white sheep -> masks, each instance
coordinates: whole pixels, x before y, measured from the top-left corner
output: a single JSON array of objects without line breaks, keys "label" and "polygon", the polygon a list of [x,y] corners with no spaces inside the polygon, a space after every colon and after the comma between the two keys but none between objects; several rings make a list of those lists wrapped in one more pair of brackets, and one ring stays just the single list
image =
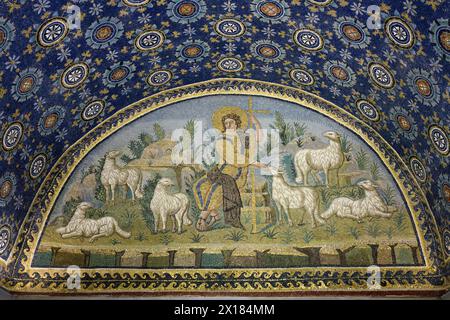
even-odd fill
[{"label": "white sheep", "polygon": [[107,202],[111,199],[113,202],[115,198],[115,190],[116,186],[120,186],[127,185],[131,192],[132,200],[135,200],[135,196],[138,198],[142,198],[143,194],[141,189],[142,185],[142,174],[140,170],[132,168],[126,168],[119,167],[116,163],[116,159],[121,153],[120,151],[115,150],[108,152],[105,156],[105,161],[102,169],[100,178],[101,182],[105,189],[106,197]]},{"label": "white sheep", "polygon": [[[317,223],[323,224],[324,222],[319,215],[319,195],[317,191],[311,188],[302,186],[291,186],[286,183],[283,177],[282,171],[271,169],[272,177],[273,175],[272,188],[272,198],[277,208],[280,215],[286,213],[289,225],[292,226],[293,224],[291,217],[289,213],[289,209],[299,209],[304,208],[311,218],[312,227],[316,227]],[[277,223],[280,221],[277,218]]]},{"label": "white sheep", "polygon": [[81,237],[90,237],[89,242],[92,242],[98,238],[110,236],[115,232],[120,236],[124,238],[130,238],[131,234],[121,229],[115,219],[109,216],[101,218],[97,220],[85,218],[86,210],[93,206],[87,202],[81,202],[77,207],[69,223],[64,227],[56,229],[56,232],[60,234],[62,238]]},{"label": "white sheep", "polygon": [[166,226],[168,217],[172,217],[173,225],[172,231],[181,234],[182,232],[182,224],[191,225],[192,223],[188,217],[190,202],[187,196],[182,193],[171,193],[169,189],[175,184],[168,178],[163,178],[159,180],[155,189],[153,197],[151,201],[150,206],[154,219],[154,230],[156,234],[158,231],[159,220],[161,219],[163,232],[166,232]]},{"label": "white sheep", "polygon": [[294,165],[297,178],[296,179],[296,183],[303,183],[304,185],[308,185],[308,174],[314,170],[320,170],[324,171],[325,177],[325,185],[329,186],[329,170],[334,169],[339,169],[344,164],[344,154],[341,149],[340,134],[330,131],[323,134],[330,140],[330,144],[324,148],[315,150],[313,149],[304,149],[297,152],[294,158]]},{"label": "white sheep", "polygon": [[364,198],[358,200],[354,200],[346,197],[341,197],[334,199],[328,209],[321,214],[322,219],[327,219],[335,214],[339,217],[355,219],[359,222],[365,217],[369,216],[374,217],[379,217],[390,218],[397,209],[395,206],[390,206],[386,204],[377,192],[375,184],[369,180],[364,180],[356,184],[364,189]]}]

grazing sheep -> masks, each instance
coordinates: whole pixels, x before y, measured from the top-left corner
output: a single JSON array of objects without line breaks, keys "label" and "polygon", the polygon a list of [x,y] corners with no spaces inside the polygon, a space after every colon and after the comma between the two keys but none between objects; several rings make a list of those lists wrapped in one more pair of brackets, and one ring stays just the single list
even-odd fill
[{"label": "grazing sheep", "polygon": [[[135,196],[138,198],[142,198],[143,194],[141,190],[142,180],[142,173],[137,169],[129,168],[125,168],[119,167],[116,163],[116,158],[122,153],[119,151],[111,151],[106,153],[105,162],[102,169],[100,178],[101,182],[105,189],[107,202],[111,199],[114,202],[115,194],[115,190],[116,186],[126,185],[130,188],[132,196],[132,200],[135,200]],[[110,190],[112,195],[110,197]]]},{"label": "grazing sheep", "polygon": [[119,226],[116,220],[112,217],[104,217],[97,220],[85,218],[86,210],[93,206],[87,202],[81,202],[77,207],[71,219],[65,227],[59,228],[55,231],[63,238],[79,237],[81,236],[86,237],[90,237],[89,242],[92,242],[98,238],[111,236],[115,231],[120,236],[124,238],[129,238],[131,234],[122,230]]},{"label": "grazing sheep", "polygon": [[374,217],[379,217],[390,218],[397,209],[395,206],[390,206],[385,203],[377,192],[375,184],[369,180],[364,180],[356,184],[364,189],[365,197],[359,200],[355,200],[345,197],[340,197],[333,200],[329,208],[321,214],[322,219],[327,219],[335,214],[339,217],[355,219],[359,222],[365,217],[369,216]]},{"label": "grazing sheep", "polygon": [[[293,223],[289,213],[289,209],[297,209],[304,208],[311,218],[312,227],[316,227],[317,223],[322,224],[324,222],[319,215],[318,209],[319,207],[319,194],[314,189],[301,186],[291,186],[286,183],[284,179],[281,171],[271,170],[273,178],[272,185],[272,198],[280,214],[285,212],[287,216],[289,225],[292,227]],[[279,217],[276,222],[279,223]]]},{"label": "grazing sheep", "polygon": [[178,193],[174,194],[170,192],[169,188],[174,185],[170,179],[166,178],[163,178],[159,180],[155,189],[153,197],[150,204],[150,207],[154,217],[154,232],[157,233],[158,229],[159,219],[161,219],[163,232],[166,232],[166,228],[167,218],[170,216],[173,222],[173,226],[172,231],[181,234],[182,232],[182,224],[191,225],[192,223],[188,217],[188,215],[190,204],[188,197],[182,193]]},{"label": "grazing sheep", "polygon": [[334,169],[339,169],[344,164],[344,154],[341,149],[340,134],[330,131],[323,134],[330,140],[330,144],[324,148],[315,150],[313,149],[304,149],[297,152],[294,158],[294,164],[297,178],[296,179],[296,183],[303,183],[304,185],[308,185],[308,174],[314,170],[322,170],[325,174],[325,185],[329,186],[329,170]]}]

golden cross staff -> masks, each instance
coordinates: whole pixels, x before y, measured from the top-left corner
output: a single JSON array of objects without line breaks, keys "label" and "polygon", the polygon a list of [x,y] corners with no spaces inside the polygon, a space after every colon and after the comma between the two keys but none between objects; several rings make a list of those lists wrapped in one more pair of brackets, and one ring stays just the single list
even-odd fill
[{"label": "golden cross staff", "polygon": [[[250,166],[251,184],[251,193],[252,191],[251,200],[252,224],[252,228],[251,233],[253,234],[258,233],[257,226],[257,221],[256,200],[256,193],[255,174],[255,170],[254,166]],[[270,114],[270,110],[253,110],[252,102],[252,98],[253,97],[249,96],[248,101],[248,113],[251,120],[254,112],[255,113]]]}]

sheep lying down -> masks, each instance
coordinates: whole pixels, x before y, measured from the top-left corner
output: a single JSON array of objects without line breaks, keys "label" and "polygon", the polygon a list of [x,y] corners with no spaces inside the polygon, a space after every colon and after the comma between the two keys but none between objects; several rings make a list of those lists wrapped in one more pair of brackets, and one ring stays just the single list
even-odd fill
[{"label": "sheep lying down", "polygon": [[333,200],[329,208],[320,215],[323,219],[328,219],[334,215],[344,218],[350,218],[361,222],[364,217],[377,217],[390,218],[397,209],[395,206],[388,206],[379,195],[373,182],[369,180],[365,180],[358,183],[357,185],[364,189],[364,198],[357,200],[353,200],[346,197],[340,197]]},{"label": "sheep lying down", "polygon": [[85,218],[86,210],[93,206],[87,202],[81,202],[77,207],[70,221],[65,227],[59,228],[55,231],[63,238],[84,237],[89,237],[89,242],[93,242],[100,237],[109,237],[115,233],[124,238],[130,238],[131,234],[121,229],[116,221],[113,217],[107,216],[97,220]]}]

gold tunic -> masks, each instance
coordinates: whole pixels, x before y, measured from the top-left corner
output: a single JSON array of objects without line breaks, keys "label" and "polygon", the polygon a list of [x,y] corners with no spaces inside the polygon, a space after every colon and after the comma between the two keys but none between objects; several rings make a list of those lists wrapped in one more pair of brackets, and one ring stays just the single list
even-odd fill
[{"label": "gold tunic", "polygon": [[[215,145],[216,155],[216,159],[218,159],[218,168],[223,173],[232,176],[235,180],[239,190],[242,192],[247,182],[248,168],[248,148],[242,148],[241,138],[237,132],[227,133],[218,138]],[[205,211],[217,210],[222,206],[223,196],[222,187],[216,183],[210,183],[206,174],[193,184],[196,203],[200,210]]]}]

